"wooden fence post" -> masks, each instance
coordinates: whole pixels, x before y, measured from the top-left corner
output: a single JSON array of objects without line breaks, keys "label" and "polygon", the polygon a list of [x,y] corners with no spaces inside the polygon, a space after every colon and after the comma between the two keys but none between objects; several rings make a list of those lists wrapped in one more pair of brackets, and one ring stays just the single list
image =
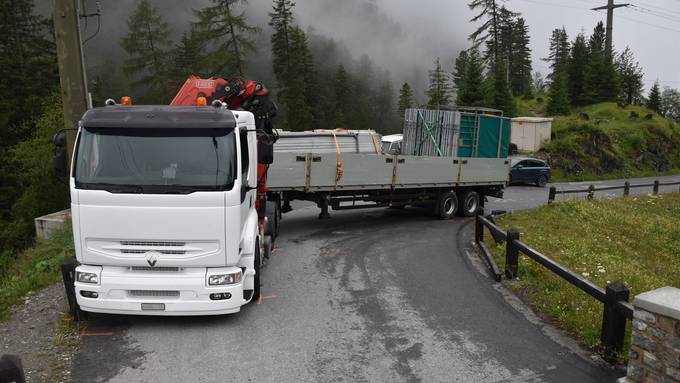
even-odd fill
[{"label": "wooden fence post", "polygon": [[628,302],[630,293],[629,289],[622,282],[613,282],[606,286],[606,294],[605,298],[601,334],[601,343],[603,347],[606,359],[611,362],[615,360],[618,353],[622,352],[624,343],[626,323],[627,318],[618,310],[618,301]]},{"label": "wooden fence post", "polygon": [[515,247],[514,242],[515,240],[519,241],[520,235],[519,231],[515,228],[510,228],[507,232],[506,248],[505,265],[505,274],[508,279],[513,279],[517,277],[518,273],[518,266],[519,250]]},{"label": "wooden fence post", "polygon": [[630,195],[630,182],[628,181],[627,180],[624,184],[624,196],[626,196],[626,197]]},{"label": "wooden fence post", "polygon": [[549,205],[553,203],[556,197],[556,193],[557,191],[555,186],[551,186],[549,190],[548,203]]},{"label": "wooden fence post", "polygon": [[653,195],[657,195],[659,194],[659,190],[660,184],[659,180],[655,180],[654,182],[653,191]]},{"label": "wooden fence post", "polygon": [[594,199],[595,187],[594,185],[590,185],[588,189],[587,199],[589,200],[593,200]]},{"label": "wooden fence post", "polygon": [[483,242],[484,238],[484,226],[480,219],[480,217],[482,217],[484,213],[484,209],[480,207],[476,210],[475,227],[475,242],[478,243]]}]

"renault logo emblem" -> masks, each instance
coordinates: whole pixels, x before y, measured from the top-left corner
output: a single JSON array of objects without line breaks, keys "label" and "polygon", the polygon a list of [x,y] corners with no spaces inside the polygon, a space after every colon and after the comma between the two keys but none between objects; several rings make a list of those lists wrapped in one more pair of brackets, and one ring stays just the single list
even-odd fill
[{"label": "renault logo emblem", "polygon": [[146,258],[148,264],[152,267],[154,267],[157,262],[157,259],[155,254],[152,254]]}]

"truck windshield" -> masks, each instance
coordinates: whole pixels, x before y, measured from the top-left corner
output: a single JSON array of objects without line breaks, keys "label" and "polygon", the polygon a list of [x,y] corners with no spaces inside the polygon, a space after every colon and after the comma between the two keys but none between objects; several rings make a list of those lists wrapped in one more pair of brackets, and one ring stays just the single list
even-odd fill
[{"label": "truck windshield", "polygon": [[80,134],[76,158],[75,177],[76,187],[82,189],[95,189],[121,193],[146,193],[150,194],[179,193],[189,193],[197,191],[215,191],[232,189],[236,172],[236,147],[234,129],[158,129],[83,128]]}]

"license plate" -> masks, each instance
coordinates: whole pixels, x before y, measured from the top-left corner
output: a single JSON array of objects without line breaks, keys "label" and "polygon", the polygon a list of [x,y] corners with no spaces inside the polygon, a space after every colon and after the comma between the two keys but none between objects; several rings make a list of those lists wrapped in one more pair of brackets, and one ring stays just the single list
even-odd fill
[{"label": "license plate", "polygon": [[165,311],[165,304],[163,303],[141,303],[141,309],[144,311]]}]

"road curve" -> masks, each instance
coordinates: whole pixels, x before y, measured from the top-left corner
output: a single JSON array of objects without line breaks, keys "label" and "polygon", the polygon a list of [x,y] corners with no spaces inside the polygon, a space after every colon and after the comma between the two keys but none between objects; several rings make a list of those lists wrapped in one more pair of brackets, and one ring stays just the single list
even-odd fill
[{"label": "road curve", "polygon": [[[382,209],[334,213],[331,220],[318,222],[316,208],[305,207],[286,214],[275,253],[263,272],[263,302],[245,307],[238,315],[198,318],[173,318],[97,316],[87,330],[73,364],[72,376],[75,382],[243,382],[594,382],[613,381],[622,374],[595,365],[555,340],[540,322],[528,320],[524,312],[510,304],[502,289],[472,264],[475,258],[470,255],[471,221],[462,219],[447,221],[434,220],[425,211],[417,209],[394,210]],[[545,198],[546,190],[532,189]]]}]

